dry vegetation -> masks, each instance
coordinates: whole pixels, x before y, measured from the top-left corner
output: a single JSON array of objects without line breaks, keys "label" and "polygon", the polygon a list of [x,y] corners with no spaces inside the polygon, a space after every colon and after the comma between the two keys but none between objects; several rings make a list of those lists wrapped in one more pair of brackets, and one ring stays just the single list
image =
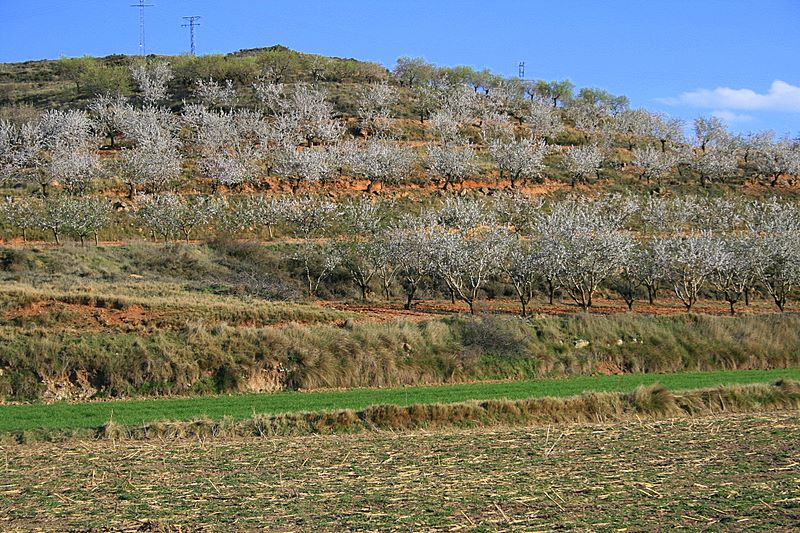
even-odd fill
[{"label": "dry vegetation", "polygon": [[181,422],[154,422],[133,426],[120,426],[112,421],[97,429],[97,437],[114,440],[124,439],[201,438],[236,436],[276,436],[359,432],[369,430],[401,430],[504,425],[540,425],[652,419],[671,417],[690,417],[737,412],[764,412],[800,409],[800,383],[788,380],[782,380],[772,385],[757,384],[672,392],[659,385],[637,387],[632,393],[590,393],[568,398],[534,398],[522,400],[489,400],[446,404],[376,405],[360,411],[346,410],[330,412],[292,413],[273,415],[254,415],[251,419],[238,422],[228,418],[218,421],[203,419]]},{"label": "dry vegetation", "polygon": [[1,492],[0,529],[7,531],[58,530],[116,531],[385,530],[550,530],[554,529],[662,531],[666,529],[749,531],[789,531],[800,521],[800,485],[796,476],[800,442],[800,419],[794,412],[763,415],[734,415],[649,422],[600,423],[558,427],[473,429],[327,436],[164,441],[160,442],[102,441],[4,446],[0,451]]}]

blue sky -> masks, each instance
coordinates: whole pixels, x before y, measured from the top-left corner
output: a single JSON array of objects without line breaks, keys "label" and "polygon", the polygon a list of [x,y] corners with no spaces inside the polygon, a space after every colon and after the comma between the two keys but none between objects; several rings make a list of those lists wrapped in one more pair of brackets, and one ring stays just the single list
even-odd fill
[{"label": "blue sky", "polygon": [[[599,0],[515,1],[331,0],[327,1],[147,0],[152,6],[145,11],[147,52],[173,54],[188,50],[188,30],[181,27],[183,15],[201,15],[197,36],[198,54],[230,52],[238,49],[282,44],[301,51],[369,60],[391,66],[399,55],[420,56],[439,65],[465,64],[511,76],[516,74],[518,61],[525,61],[527,78],[570,79],[579,87],[590,86],[629,96],[632,104],[686,118],[714,114],[725,118],[735,131],[773,129],[779,134],[800,135],[800,71],[797,67],[800,50],[800,0]],[[129,6],[135,0],[80,0],[76,2],[46,0],[0,0],[0,61],[138,52],[138,10]]]}]

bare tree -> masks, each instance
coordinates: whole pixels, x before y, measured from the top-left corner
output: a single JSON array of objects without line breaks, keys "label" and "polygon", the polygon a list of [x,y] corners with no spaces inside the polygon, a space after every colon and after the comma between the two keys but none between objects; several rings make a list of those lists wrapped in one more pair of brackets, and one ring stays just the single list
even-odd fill
[{"label": "bare tree", "polygon": [[626,218],[608,212],[600,201],[594,203],[570,200],[554,204],[550,212],[541,216],[536,225],[537,239],[534,244],[534,257],[540,273],[548,285],[550,304],[556,287],[561,286],[582,310],[586,310],[592,306],[593,295],[604,280],[619,270],[633,248],[633,240],[629,233],[622,228]]},{"label": "bare tree", "polygon": [[183,197],[170,193],[146,198],[136,212],[137,218],[150,229],[153,235],[160,234],[166,243],[171,236],[181,235],[187,244],[190,242],[190,235],[198,227],[210,223],[218,211],[218,204],[207,196]]},{"label": "bare tree", "polygon": [[22,236],[23,242],[27,242],[28,235],[28,231],[38,227],[38,213],[41,207],[34,199],[26,199],[6,197],[4,201],[0,204],[0,219],[3,223],[19,230]]},{"label": "bare tree", "polygon": [[547,102],[541,99],[535,98],[530,101],[528,111],[524,119],[528,126],[534,138],[543,139],[552,139],[562,131],[564,127],[561,119],[557,110]]},{"label": "bare tree", "polygon": [[87,146],[73,147],[60,146],[51,151],[48,173],[54,180],[62,185],[66,191],[75,196],[82,196],[90,186],[93,179],[97,176],[101,169],[100,159],[93,150]]},{"label": "bare tree", "polygon": [[325,148],[315,148],[295,149],[291,148],[280,153],[275,165],[276,172],[289,180],[293,194],[296,194],[303,182],[323,182],[333,177],[333,155],[331,151]]},{"label": "bare tree", "polygon": [[235,219],[228,225],[234,228],[243,228],[266,227],[270,239],[274,239],[274,226],[284,221],[287,203],[283,198],[269,197],[262,195],[248,195],[237,201],[234,201],[231,207],[232,215]]},{"label": "bare tree", "polygon": [[277,115],[283,110],[283,106],[286,98],[286,88],[284,84],[280,83],[274,83],[260,78],[253,86],[256,96],[262,107],[266,112],[272,115]]},{"label": "bare tree", "polygon": [[573,187],[579,182],[586,182],[588,176],[598,173],[601,164],[604,158],[602,153],[597,145],[583,145],[570,148],[564,153],[564,165],[572,178],[571,183]]},{"label": "bare tree", "polygon": [[167,86],[168,82],[172,79],[173,75],[172,71],[168,63],[163,61],[159,61],[150,64],[142,62],[131,67],[131,74],[134,80],[138,85],[142,100],[145,105],[155,105],[169,97]]},{"label": "bare tree", "polygon": [[540,278],[539,264],[535,255],[531,241],[510,237],[505,244],[504,256],[500,264],[501,270],[509,282],[513,286],[521,305],[521,316],[526,317],[528,305],[533,296],[537,282]]},{"label": "bare tree", "polygon": [[232,80],[227,79],[221,84],[210,76],[208,80],[199,78],[195,81],[194,94],[196,98],[209,108],[216,108],[220,109],[225,108],[232,109],[236,104],[238,97]]},{"label": "bare tree", "polygon": [[431,253],[431,225],[414,219],[408,218],[400,225],[390,228],[386,232],[382,242],[386,243],[390,262],[396,266],[396,271],[401,281],[406,298],[404,306],[407,311],[411,309],[417,293],[424,279],[435,271],[435,265]]},{"label": "bare tree", "polygon": [[734,234],[719,239],[720,245],[723,250],[719,255],[719,259],[709,278],[710,283],[723,297],[729,305],[731,315],[735,315],[735,305],[740,301],[752,284],[761,266],[756,260],[756,255],[752,253],[754,245],[752,235],[744,234]]},{"label": "bare tree", "polygon": [[65,200],[65,206],[67,213],[67,221],[65,225],[66,233],[80,240],[81,246],[85,246],[85,239],[90,236],[94,238],[95,246],[99,245],[99,232],[109,224],[111,209],[109,201],[102,197],[85,197]]},{"label": "bare tree", "polygon": [[125,129],[125,122],[131,110],[129,105],[124,97],[120,95],[100,94],[89,105],[89,110],[93,117],[94,127],[95,131],[109,139],[109,144],[111,148],[115,148],[115,139],[122,134]]},{"label": "bare tree", "polygon": [[211,180],[214,193],[222,185],[228,187],[238,186],[253,179],[259,171],[258,163],[262,152],[259,135],[261,128],[260,116],[245,112],[227,113],[212,113],[200,113],[197,122],[197,142],[200,153],[200,168]]},{"label": "bare tree", "polygon": [[726,126],[722,120],[714,116],[709,117],[699,117],[694,120],[694,129],[696,142],[702,153],[705,154],[708,147],[714,144],[720,143],[727,140],[729,136]]},{"label": "bare tree", "polygon": [[796,205],[784,203],[772,199],[766,202],[755,203],[750,206],[749,229],[752,235],[749,251],[757,268],[755,276],[770,295],[780,311],[784,311],[789,293],[800,281],[800,244],[796,236],[800,233],[800,211]]},{"label": "bare tree", "polygon": [[752,158],[752,162],[757,172],[762,176],[769,178],[769,184],[773,187],[777,185],[782,175],[796,175],[800,174],[800,146],[786,138],[783,138],[776,142],[762,142],[755,150]]},{"label": "bare tree", "polygon": [[653,178],[660,187],[663,177],[666,175],[678,164],[678,158],[671,152],[665,152],[648,145],[642,148],[637,147],[633,148],[633,163],[639,170],[640,178],[645,180],[649,183]]},{"label": "bare tree", "polygon": [[342,130],[342,126],[333,116],[333,106],[327,99],[324,91],[312,87],[306,84],[297,84],[289,97],[283,104],[282,117],[286,124],[285,129],[292,131],[298,140],[304,143],[307,147],[311,147],[315,144],[330,142],[338,138]]},{"label": "bare tree", "polygon": [[708,181],[722,181],[726,178],[735,174],[738,168],[737,160],[734,151],[727,147],[720,147],[713,145],[707,145],[704,150],[696,155],[692,162],[693,166],[698,173],[700,178],[700,186],[705,187]]},{"label": "bare tree", "polygon": [[489,146],[489,152],[500,171],[500,178],[509,177],[511,188],[515,188],[520,179],[539,178],[545,167],[544,159],[550,150],[544,140],[536,140],[528,138],[506,142],[494,141]]},{"label": "bare tree", "polygon": [[693,305],[697,302],[701,289],[709,278],[727,258],[728,253],[721,244],[719,240],[714,239],[709,233],[695,233],[687,235],[670,237],[654,241],[653,248],[654,252],[664,258],[664,262],[667,267],[667,278],[671,284],[677,297],[681,300],[687,311],[691,312]]},{"label": "bare tree", "polygon": [[293,198],[285,203],[283,209],[283,218],[287,221],[294,236],[307,241],[313,238],[320,237],[339,212],[337,205],[331,202],[306,196]]},{"label": "bare tree", "polygon": [[39,229],[52,233],[56,245],[61,245],[60,237],[70,221],[71,211],[67,198],[59,197],[61,198],[46,198],[42,203],[36,214],[36,223]]},{"label": "bare tree", "polygon": [[432,144],[428,144],[427,151],[427,164],[431,175],[439,177],[442,181],[442,186],[443,190],[447,190],[450,185],[461,182],[475,171],[475,152],[471,147],[467,146],[460,147],[450,146],[440,146]]},{"label": "bare tree", "polygon": [[[36,183],[40,188],[42,196],[48,196],[48,187],[55,179],[64,177],[62,171],[72,163],[76,163],[75,170],[82,167],[84,171],[95,165],[84,166],[79,163],[87,163],[90,157],[91,123],[85,113],[77,111],[49,111],[43,115],[39,121],[26,123],[17,131],[16,140],[10,151],[10,165],[13,169],[13,173],[21,177],[24,181]],[[82,153],[87,156],[81,159],[73,154]]]},{"label": "bare tree", "polygon": [[469,306],[470,314],[474,314],[474,305],[481,289],[489,277],[497,272],[503,252],[503,236],[496,230],[477,228],[465,234],[441,230],[434,233],[430,245],[437,272],[457,297]]},{"label": "bare tree", "polygon": [[397,95],[395,90],[386,82],[381,82],[367,87],[363,90],[359,98],[358,113],[361,123],[362,131],[367,131],[370,135],[383,134],[389,131],[391,125],[392,109],[397,100]]},{"label": "bare tree", "polygon": [[398,182],[406,178],[417,158],[412,149],[394,144],[388,141],[373,138],[362,145],[352,145],[352,150],[350,154],[350,163],[354,173],[363,177],[369,181],[367,188],[368,193],[373,191],[376,183],[387,184]]}]

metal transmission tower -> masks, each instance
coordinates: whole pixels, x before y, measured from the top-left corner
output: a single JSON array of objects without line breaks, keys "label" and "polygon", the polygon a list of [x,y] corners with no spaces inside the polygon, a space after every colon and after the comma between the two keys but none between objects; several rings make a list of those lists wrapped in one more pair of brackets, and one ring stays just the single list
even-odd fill
[{"label": "metal transmission tower", "polygon": [[139,49],[141,55],[145,55],[145,33],[144,16],[145,8],[155,6],[152,4],[146,4],[144,0],[138,0],[138,4],[131,4],[130,7],[139,8]]},{"label": "metal transmission tower", "polygon": [[520,79],[524,79],[525,77],[525,62],[521,61],[518,66],[518,75]]},{"label": "metal transmission tower", "polygon": [[202,17],[198,16],[184,16],[183,19],[187,20],[189,21],[181,26],[184,27],[189,27],[190,33],[190,45],[191,55],[195,56],[195,36],[194,27],[201,25],[196,21]]}]

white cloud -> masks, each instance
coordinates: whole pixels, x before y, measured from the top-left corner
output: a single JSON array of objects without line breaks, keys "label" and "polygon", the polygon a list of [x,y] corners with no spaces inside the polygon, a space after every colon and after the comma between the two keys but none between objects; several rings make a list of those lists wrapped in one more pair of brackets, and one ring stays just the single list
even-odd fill
[{"label": "white cloud", "polygon": [[701,108],[715,109],[756,110],[800,112],[800,88],[780,80],[774,80],[766,93],[762,94],[746,88],[736,89],[725,87],[720,87],[713,89],[700,89],[683,93],[676,97],[659,99],[660,102],[670,105],[683,105]]},{"label": "white cloud", "polygon": [[728,123],[745,122],[751,121],[755,119],[752,115],[744,114],[740,114],[733,112],[729,110],[715,110],[710,114]]}]

